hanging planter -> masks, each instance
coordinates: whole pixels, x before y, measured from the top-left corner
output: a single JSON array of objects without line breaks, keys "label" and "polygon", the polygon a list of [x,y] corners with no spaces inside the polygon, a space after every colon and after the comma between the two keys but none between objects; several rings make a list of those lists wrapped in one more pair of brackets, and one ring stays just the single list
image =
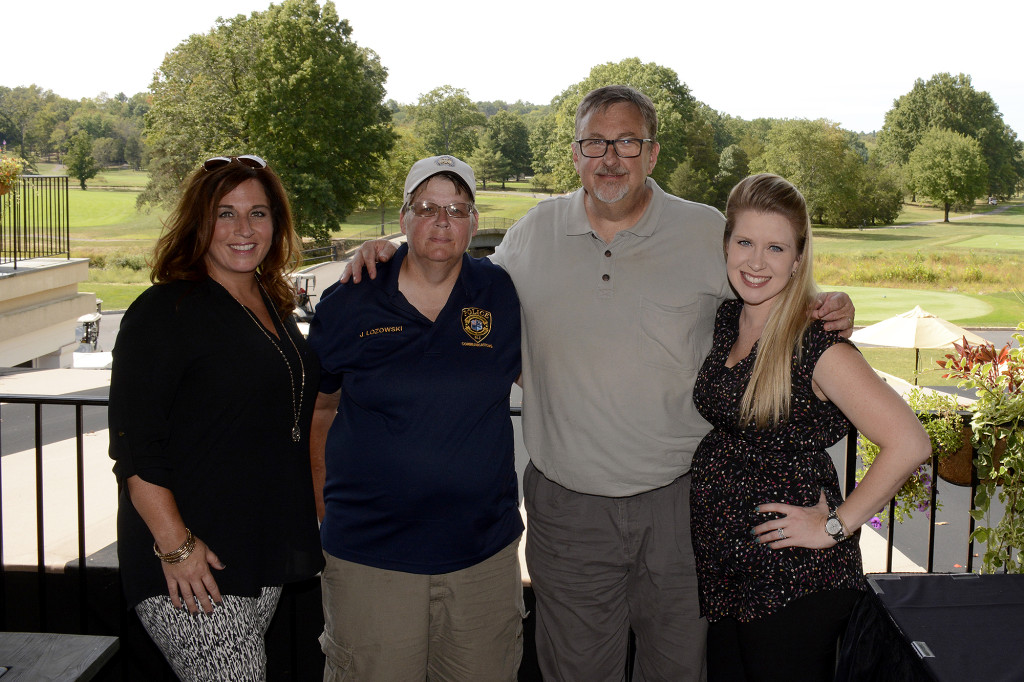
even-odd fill
[{"label": "hanging planter", "polygon": [[[971,431],[959,413],[959,406],[954,398],[947,394],[914,389],[906,397],[908,403],[915,411],[929,437],[933,451],[938,457],[938,474],[944,478],[943,467],[966,447],[966,486],[971,484]],[[914,512],[930,513],[931,498],[935,483],[930,459],[920,465],[895,494],[895,518],[900,523],[912,517]],[[878,447],[861,435],[858,440],[858,455],[861,460],[861,466],[856,475],[858,483],[873,463],[879,451]],[[881,525],[884,515],[880,513],[870,523],[877,528]],[[935,510],[941,509],[941,501],[936,497]]]},{"label": "hanging planter", "polygon": [[[938,474],[945,481],[955,485],[969,487],[972,483],[972,471],[974,467],[974,447],[972,443],[973,431],[969,425],[964,425],[963,430],[963,445],[955,452],[939,461]],[[1000,457],[1006,448],[1006,440],[1002,437],[993,449],[993,466],[998,468]]]},{"label": "hanging planter", "polygon": [[[1013,336],[1019,347],[997,349],[991,344],[973,346],[968,343],[954,344],[954,352],[938,363],[947,373],[943,376],[959,379],[961,388],[975,389],[977,398],[970,408],[973,413],[971,424],[976,452],[974,463],[979,481],[971,515],[977,523],[970,539],[985,545],[982,572],[993,573],[999,570],[1010,573],[1024,573],[1024,555],[1019,551],[1024,545],[1024,422],[1024,347],[1024,322]],[[995,498],[1003,504],[1002,518],[992,512],[992,502]]]},{"label": "hanging planter", "polygon": [[23,160],[17,157],[0,154],[0,195],[5,195],[12,189],[23,172],[24,164]]}]

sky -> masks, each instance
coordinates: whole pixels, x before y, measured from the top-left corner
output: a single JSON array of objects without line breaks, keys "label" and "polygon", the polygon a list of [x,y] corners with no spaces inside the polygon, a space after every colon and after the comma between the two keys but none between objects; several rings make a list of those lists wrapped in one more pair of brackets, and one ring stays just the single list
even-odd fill
[{"label": "sky", "polygon": [[[673,69],[698,100],[723,113],[742,118],[826,118],[858,133],[879,130],[895,99],[910,91],[916,79],[944,72],[969,74],[976,89],[989,92],[1009,125],[1024,139],[1024,70],[1017,41],[1024,21],[1024,2],[1013,0],[963,2],[959,0],[861,0],[854,2],[735,0],[728,2],[625,2],[560,0],[504,2],[452,0],[432,4],[424,0],[336,1],[339,15],[351,23],[354,41],[377,52],[388,73],[386,96],[406,105],[441,84],[464,89],[473,101],[505,100],[546,104],[568,86],[585,79],[594,65],[635,57]],[[0,18],[0,41],[5,55],[0,84],[9,87],[34,84],[71,99],[146,91],[165,54],[193,33],[209,33],[218,18],[266,10],[270,0],[50,0],[43,2],[4,0]]]}]

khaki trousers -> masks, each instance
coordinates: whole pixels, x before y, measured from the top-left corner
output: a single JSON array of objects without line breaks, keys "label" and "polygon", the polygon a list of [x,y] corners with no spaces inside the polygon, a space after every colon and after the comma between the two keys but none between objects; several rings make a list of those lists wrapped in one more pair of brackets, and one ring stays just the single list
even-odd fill
[{"label": "khaki trousers", "polygon": [[525,615],[517,540],[480,564],[447,574],[423,575],[380,569],[338,559],[325,552],[326,564],[322,577],[325,630],[319,641],[326,656],[324,682],[415,682],[432,681],[459,682],[511,682],[516,680],[522,653],[522,622]]}]

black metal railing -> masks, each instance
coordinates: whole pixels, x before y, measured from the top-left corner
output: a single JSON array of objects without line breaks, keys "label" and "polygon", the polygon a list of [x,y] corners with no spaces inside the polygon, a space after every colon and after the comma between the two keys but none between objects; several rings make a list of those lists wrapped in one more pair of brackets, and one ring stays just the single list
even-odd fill
[{"label": "black metal railing", "polygon": [[[366,240],[402,234],[398,219],[385,222],[383,226],[378,225],[347,236],[347,238],[357,240]],[[518,218],[480,216],[478,223],[478,230],[495,229],[507,229],[517,222]]]},{"label": "black metal railing", "polygon": [[0,196],[0,265],[12,263],[16,269],[19,260],[65,255],[70,259],[70,240],[68,194],[68,176],[41,176],[27,175],[21,177],[6,195]]},{"label": "black metal railing", "polygon": [[[938,451],[933,451],[930,460],[931,478],[928,514],[928,534],[925,569],[926,573],[934,573],[938,508],[937,502],[940,474]],[[965,554],[963,572],[970,573],[974,572],[975,544],[972,536],[975,529],[975,517],[969,513],[975,510],[974,502],[979,484],[976,466],[972,465],[969,489],[969,505],[967,521],[967,536],[964,547]],[[845,485],[846,495],[850,494],[856,485],[857,453],[858,432],[852,426],[847,441],[845,464]],[[897,521],[896,512],[897,501],[894,497],[885,508],[886,542],[886,573],[892,572]],[[969,428],[973,413],[966,410],[958,410],[964,425]],[[922,410],[919,414],[938,414],[931,410]],[[972,462],[977,452],[972,445]]]},{"label": "black metal railing", "polygon": [[[84,425],[84,409],[88,406],[106,406],[109,400],[104,396],[78,396],[72,397],[29,395],[0,395],[0,423],[3,422],[4,403],[32,405],[33,411],[34,483],[36,522],[37,563],[35,570],[38,578],[37,588],[38,621],[42,630],[46,631],[49,610],[47,602],[48,582],[46,578],[47,568],[45,558],[45,517],[44,513],[45,487],[43,468],[44,438],[42,412],[43,405],[60,405],[73,407],[75,415],[76,469],[77,550],[77,595],[79,611],[79,631],[85,634],[88,630],[86,600],[88,592],[86,580],[85,486],[84,439],[86,431]],[[0,629],[7,629],[7,567],[5,563],[0,569]],[[0,505],[0,557],[4,551],[2,504]],[[3,431],[0,429],[0,451],[3,444]],[[2,486],[2,469],[0,469],[0,486]]]},{"label": "black metal railing", "polygon": [[[48,603],[47,589],[55,590],[51,575],[48,589],[48,572],[45,563],[45,532],[44,503],[46,488],[43,473],[44,431],[43,406],[58,405],[74,407],[75,417],[76,468],[78,553],[77,559],[67,564],[67,568],[78,568],[68,572],[61,592],[72,591],[78,609],[77,626],[80,633],[90,633],[89,618],[90,586],[87,568],[86,542],[84,437],[86,433],[83,411],[88,407],[105,407],[109,400],[104,396],[52,396],[0,394],[0,422],[10,429],[12,420],[5,417],[3,412],[7,404],[22,404],[31,406],[33,411],[33,435],[35,462],[34,487],[36,515],[37,565],[33,568],[38,581],[36,593],[28,602],[34,601],[39,613],[36,619],[40,631],[48,631],[47,611],[52,612],[54,605]],[[844,470],[847,495],[854,489],[857,463],[857,431],[851,428],[847,438]],[[7,629],[9,609],[20,608],[8,600],[8,568],[0,565],[0,629]],[[894,544],[893,503],[890,503],[886,571],[891,573]],[[933,558],[935,550],[935,514],[931,513],[926,572],[934,572]],[[965,572],[972,572],[973,544],[967,540],[968,558]],[[2,508],[0,506],[0,554],[4,548]],[[521,407],[512,406],[509,413],[514,417],[521,417]],[[31,608],[24,597],[18,600],[21,608]],[[978,481],[975,472],[971,496],[973,509],[973,493]],[[292,638],[289,645],[295,650],[299,643]],[[935,493],[933,488],[931,504],[934,512],[935,504]],[[933,472],[937,470],[937,458],[933,456]],[[3,430],[0,428],[0,447],[3,443]]]},{"label": "black metal railing", "polygon": [[301,262],[300,266],[304,268],[316,264],[338,260],[337,248],[333,245],[320,246],[303,249],[301,252]]}]

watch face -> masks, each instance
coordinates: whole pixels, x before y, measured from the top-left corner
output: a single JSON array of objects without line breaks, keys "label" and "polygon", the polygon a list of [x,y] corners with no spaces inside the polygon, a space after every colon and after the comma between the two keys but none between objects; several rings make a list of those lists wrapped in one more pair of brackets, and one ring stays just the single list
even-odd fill
[{"label": "watch face", "polygon": [[838,518],[834,517],[828,517],[825,528],[827,533],[834,536],[838,533],[842,532],[842,525]]}]

